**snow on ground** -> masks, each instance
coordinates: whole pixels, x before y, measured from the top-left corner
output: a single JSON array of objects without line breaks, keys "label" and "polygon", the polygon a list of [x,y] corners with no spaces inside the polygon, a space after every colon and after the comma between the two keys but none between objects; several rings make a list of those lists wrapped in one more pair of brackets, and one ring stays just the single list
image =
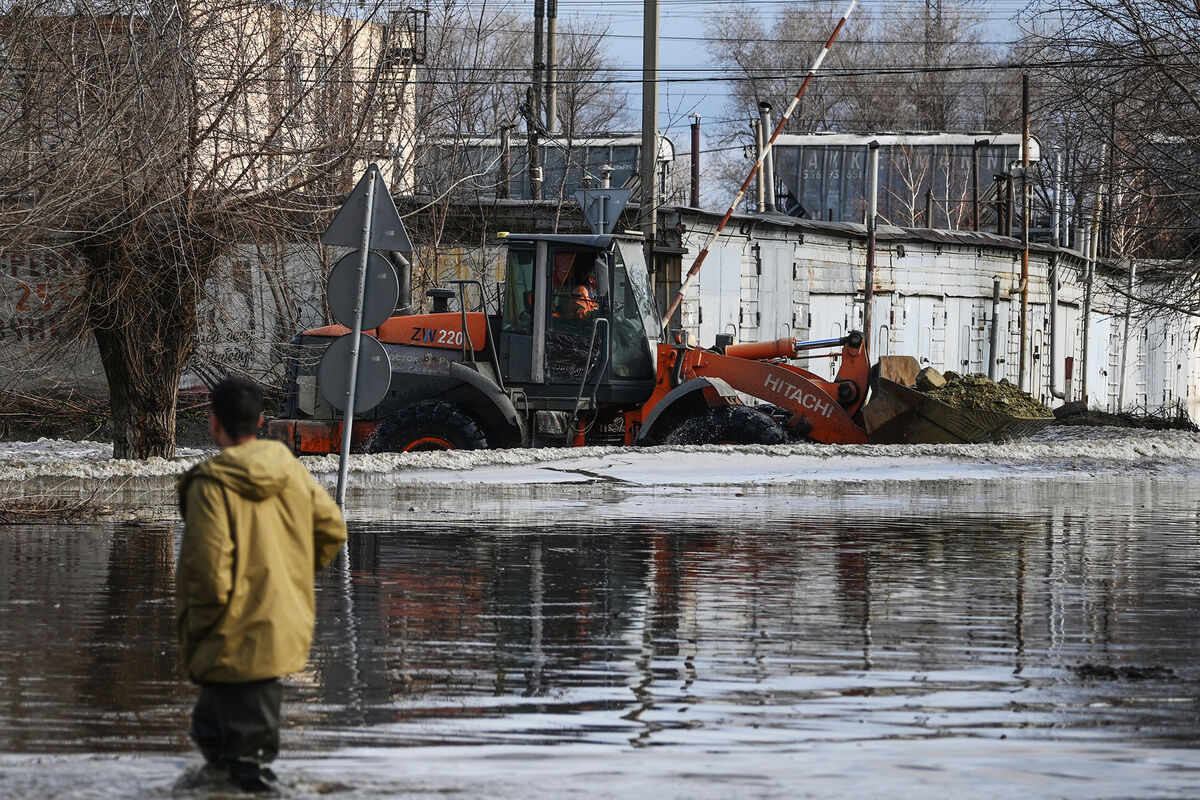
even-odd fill
[{"label": "snow on ground", "polygon": [[[647,486],[776,484],[803,481],[854,482],[1057,476],[1076,474],[1140,474],[1182,478],[1200,474],[1200,433],[1073,427],[1046,430],[1033,439],[991,445],[845,445],[707,446],[640,448],[529,449],[364,455],[352,455],[350,468],[356,479],[370,483],[398,481],[408,484],[450,485],[463,483],[518,486],[606,481]],[[35,442],[0,443],[0,481],[23,481],[40,478],[112,479],[165,477],[179,474],[213,451],[181,448],[176,459],[112,460],[110,444],[41,439]],[[309,470],[328,479],[338,471],[337,455],[304,458]]]}]

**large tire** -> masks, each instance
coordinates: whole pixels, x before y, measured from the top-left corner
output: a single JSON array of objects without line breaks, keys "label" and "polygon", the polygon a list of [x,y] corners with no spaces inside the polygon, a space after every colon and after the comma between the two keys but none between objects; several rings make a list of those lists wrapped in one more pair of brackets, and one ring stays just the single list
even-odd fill
[{"label": "large tire", "polygon": [[366,443],[367,453],[485,449],[489,446],[484,432],[476,421],[453,405],[442,401],[422,401],[401,409],[388,419],[381,423]]},{"label": "large tire", "polygon": [[732,405],[712,408],[701,414],[688,418],[665,438],[664,443],[677,445],[688,444],[781,444],[787,441],[787,433],[771,416],[757,409],[744,406]]}]

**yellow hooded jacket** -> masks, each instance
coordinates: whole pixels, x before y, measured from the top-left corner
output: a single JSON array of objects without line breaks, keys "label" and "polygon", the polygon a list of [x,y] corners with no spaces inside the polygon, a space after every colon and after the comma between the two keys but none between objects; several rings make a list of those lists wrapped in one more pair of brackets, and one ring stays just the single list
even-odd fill
[{"label": "yellow hooded jacket", "polygon": [[272,440],[255,440],[224,449],[216,456],[192,468],[179,480],[178,491],[185,527],[176,574],[178,638],[188,677],[197,682],[242,682],[277,677],[303,669],[309,654],[315,617],[314,574],[330,563],[346,539],[346,528],[338,506],[283,444]]}]

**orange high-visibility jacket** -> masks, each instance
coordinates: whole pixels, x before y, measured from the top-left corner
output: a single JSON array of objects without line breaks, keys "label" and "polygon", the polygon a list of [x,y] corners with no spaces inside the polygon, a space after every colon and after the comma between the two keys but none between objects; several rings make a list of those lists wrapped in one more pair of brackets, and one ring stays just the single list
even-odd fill
[{"label": "orange high-visibility jacket", "polygon": [[582,319],[588,318],[598,311],[599,304],[594,294],[588,286],[582,284],[576,287],[572,295],[573,301],[573,309],[577,318]]}]

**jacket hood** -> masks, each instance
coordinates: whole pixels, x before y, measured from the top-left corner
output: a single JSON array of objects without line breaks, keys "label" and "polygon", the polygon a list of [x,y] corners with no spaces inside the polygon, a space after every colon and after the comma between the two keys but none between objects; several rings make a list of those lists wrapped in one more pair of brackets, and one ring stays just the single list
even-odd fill
[{"label": "jacket hood", "polygon": [[282,443],[272,440],[255,440],[223,449],[218,455],[194,468],[187,477],[206,477],[217,481],[247,499],[260,501],[280,493],[288,483],[290,471],[288,467],[295,457]]}]

